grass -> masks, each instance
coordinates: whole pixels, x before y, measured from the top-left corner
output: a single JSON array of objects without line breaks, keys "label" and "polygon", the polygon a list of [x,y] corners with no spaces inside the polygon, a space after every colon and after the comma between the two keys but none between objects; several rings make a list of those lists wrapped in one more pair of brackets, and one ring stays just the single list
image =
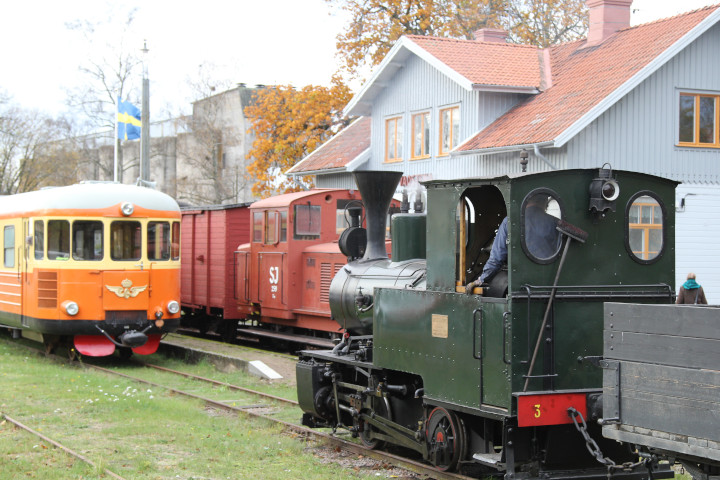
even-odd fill
[{"label": "grass", "polygon": [[[99,471],[6,422],[0,425],[0,476],[4,479],[47,479],[52,480],[110,478],[101,471],[106,468],[127,479],[238,479],[262,477],[268,479],[302,478],[314,479],[379,477],[376,471],[344,469],[338,465],[322,463],[314,454],[316,448],[264,420],[226,414],[206,408],[199,402],[178,397],[157,389],[97,372],[57,364],[0,340],[0,411],[87,457],[100,466]],[[236,392],[215,388],[215,398],[237,398],[238,402],[250,401]],[[250,385],[259,382],[238,371],[225,381],[236,384],[241,380]],[[152,377],[163,373],[129,365],[120,368]],[[281,387],[275,395],[288,396],[287,387]],[[218,377],[218,372],[207,371],[207,376]],[[290,415],[300,419],[299,409]],[[209,387],[193,387],[201,392]],[[199,370],[212,367],[200,365]]]}]

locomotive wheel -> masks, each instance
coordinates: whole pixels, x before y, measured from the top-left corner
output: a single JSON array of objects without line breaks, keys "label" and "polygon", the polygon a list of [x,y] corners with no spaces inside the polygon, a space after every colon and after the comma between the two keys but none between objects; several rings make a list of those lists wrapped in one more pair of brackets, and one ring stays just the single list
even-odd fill
[{"label": "locomotive wheel", "polygon": [[[361,428],[360,439],[364,446],[371,449],[383,449],[387,442],[371,437],[371,432],[378,430],[370,424],[365,424],[364,420],[360,420],[359,424]],[[361,412],[371,416],[374,412],[374,416],[392,420],[390,413],[390,406],[387,398],[383,397],[384,398],[373,398],[372,402],[373,406],[373,412],[371,412],[366,410]]]},{"label": "locomotive wheel", "polygon": [[459,461],[465,456],[466,444],[466,437],[464,425],[457,415],[453,412],[437,406],[430,414],[426,422],[425,433],[426,441],[428,444],[428,452],[429,460],[438,470],[445,471],[454,470],[457,466]]}]

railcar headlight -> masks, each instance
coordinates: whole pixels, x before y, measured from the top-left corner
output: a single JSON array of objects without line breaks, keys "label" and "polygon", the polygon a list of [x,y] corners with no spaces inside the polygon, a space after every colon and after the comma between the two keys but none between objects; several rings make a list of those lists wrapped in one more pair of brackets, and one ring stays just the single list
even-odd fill
[{"label": "railcar headlight", "polygon": [[134,207],[132,203],[128,202],[125,202],[121,204],[121,211],[124,216],[131,216],[134,211]]},{"label": "railcar headlight", "polygon": [[174,300],[173,300],[167,303],[167,309],[170,314],[175,314],[179,312],[180,310],[180,306],[178,302]]},{"label": "railcar headlight", "polygon": [[77,303],[73,301],[66,301],[62,303],[62,306],[67,314],[71,316],[76,316],[79,311],[79,307]]}]

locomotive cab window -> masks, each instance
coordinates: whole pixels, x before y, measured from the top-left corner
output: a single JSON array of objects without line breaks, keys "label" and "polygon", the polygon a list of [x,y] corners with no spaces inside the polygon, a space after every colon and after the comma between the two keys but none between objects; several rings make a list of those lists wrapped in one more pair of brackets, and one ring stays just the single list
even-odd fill
[{"label": "locomotive cab window", "polygon": [[112,260],[139,260],[141,257],[141,233],[142,231],[140,222],[132,221],[114,221],[111,225],[111,256]]},{"label": "locomotive cab window", "polygon": [[286,242],[287,240],[287,211],[281,211],[280,214],[280,236],[279,241],[282,242]]},{"label": "locomotive cab window", "polygon": [[68,260],[70,256],[70,223],[66,220],[50,220],[48,223],[48,239],[47,254],[49,260]]},{"label": "locomotive cab window", "polygon": [[627,215],[626,247],[636,261],[643,263],[651,263],[661,255],[664,243],[664,207],[650,192],[642,192],[635,195],[628,204]]},{"label": "locomotive cab window", "polygon": [[253,233],[252,242],[255,243],[261,243],[263,240],[263,222],[264,212],[253,212],[253,216],[252,235]]},{"label": "locomotive cab window", "polygon": [[265,228],[264,243],[268,245],[273,245],[278,243],[279,232],[278,217],[278,211],[267,211],[265,219]]},{"label": "locomotive cab window", "polygon": [[299,240],[306,240],[319,238],[321,231],[321,207],[309,204],[301,205],[295,205],[294,210],[294,239]]},{"label": "locomotive cab window", "polygon": [[558,220],[563,218],[562,210],[558,195],[550,189],[536,189],[526,196],[523,202],[522,209],[521,229],[522,247],[528,257],[537,263],[551,263],[559,254],[563,238],[556,228]]},{"label": "locomotive cab window", "polygon": [[15,226],[4,226],[4,267],[15,267]]},{"label": "locomotive cab window", "polygon": [[74,260],[81,260],[97,261],[103,259],[103,223],[100,221],[75,221],[72,226],[73,238],[73,242],[72,255]]}]

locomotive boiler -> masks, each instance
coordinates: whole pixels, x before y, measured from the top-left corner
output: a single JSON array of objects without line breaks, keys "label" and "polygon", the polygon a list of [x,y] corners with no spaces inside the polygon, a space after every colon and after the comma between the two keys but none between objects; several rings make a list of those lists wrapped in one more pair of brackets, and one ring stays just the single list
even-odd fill
[{"label": "locomotive boiler", "polygon": [[[674,212],[672,207],[676,182],[644,174],[603,169],[579,169],[487,178],[427,182],[427,215],[418,222],[399,216],[397,229],[416,241],[399,242],[390,261],[379,246],[385,218],[382,214],[400,176],[390,172],[356,172],[356,180],[368,210],[368,243],[363,256],[339,270],[330,287],[330,305],[334,320],[345,329],[343,340],[331,351],[301,351],[297,369],[298,397],[305,425],[348,429],[365,444],[374,448],[389,443],[413,450],[441,470],[459,470],[509,479],[672,478],[672,471],[653,457],[602,436],[603,408],[602,367],[604,302],[672,303],[674,292]],[[507,228],[503,266],[483,283],[476,280],[488,263],[497,230]],[[425,255],[409,255],[402,249],[424,241]]]}]

